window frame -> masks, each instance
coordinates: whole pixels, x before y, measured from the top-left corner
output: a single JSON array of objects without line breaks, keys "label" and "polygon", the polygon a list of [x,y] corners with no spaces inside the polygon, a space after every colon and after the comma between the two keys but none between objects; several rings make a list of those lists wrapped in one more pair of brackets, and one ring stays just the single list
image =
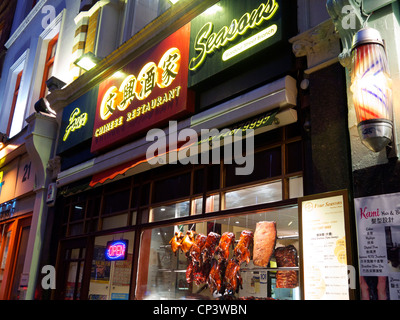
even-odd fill
[{"label": "window frame", "polygon": [[[54,62],[56,54],[59,35],[59,33],[57,33],[57,35],[50,40],[47,47],[47,50],[45,62],[43,74],[41,87],[40,92],[39,99],[44,97],[46,94],[47,87],[46,82],[49,78],[50,74],[49,73],[50,68],[54,66]],[[56,47],[54,53],[52,55],[54,47]]]},{"label": "window frame", "polygon": [[7,136],[10,136],[10,133],[13,121],[15,111],[18,98],[19,92],[21,85],[21,81],[23,73],[23,70],[21,70],[17,75],[14,90],[12,97],[12,101],[7,128],[6,130]]}]

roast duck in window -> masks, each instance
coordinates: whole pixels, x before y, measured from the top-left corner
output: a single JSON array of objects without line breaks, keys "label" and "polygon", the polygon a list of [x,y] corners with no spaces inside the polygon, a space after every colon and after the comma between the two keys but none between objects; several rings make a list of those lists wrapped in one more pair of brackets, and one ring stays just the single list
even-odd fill
[{"label": "roast duck in window", "polygon": [[[253,250],[253,262],[255,266],[266,267],[274,253],[279,266],[297,266],[297,250],[292,246],[275,249],[277,234],[275,221],[263,221],[257,223],[255,232],[248,230],[243,230],[238,241],[235,241],[235,236],[233,232],[226,232],[221,235],[211,231],[207,236],[193,231],[187,231],[185,235],[181,232],[176,232],[170,242],[172,250],[175,254],[179,250],[185,253],[188,260],[188,266],[186,270],[186,282],[198,284],[196,285],[206,284],[212,293],[227,295],[237,292],[242,288],[242,278],[240,274],[240,267],[242,263],[248,264],[251,259],[251,247]],[[277,272],[277,287],[294,288],[297,284],[297,275],[296,271],[284,271],[281,273]]]}]

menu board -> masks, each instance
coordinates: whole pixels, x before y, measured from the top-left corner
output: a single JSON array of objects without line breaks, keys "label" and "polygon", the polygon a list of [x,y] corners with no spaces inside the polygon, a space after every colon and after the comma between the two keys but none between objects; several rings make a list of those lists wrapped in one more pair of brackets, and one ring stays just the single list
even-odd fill
[{"label": "menu board", "polygon": [[348,259],[347,250],[349,249],[346,242],[346,222],[345,220],[347,204],[347,192],[337,194],[327,194],[327,196],[321,196],[305,197],[300,199],[301,217],[301,238],[300,238],[303,256],[301,260],[302,266],[303,296],[304,300],[345,300],[350,299],[348,279]]},{"label": "menu board", "polygon": [[355,209],[357,220],[359,255],[360,281],[361,297],[364,300],[400,300],[400,193],[389,194],[355,199]]}]

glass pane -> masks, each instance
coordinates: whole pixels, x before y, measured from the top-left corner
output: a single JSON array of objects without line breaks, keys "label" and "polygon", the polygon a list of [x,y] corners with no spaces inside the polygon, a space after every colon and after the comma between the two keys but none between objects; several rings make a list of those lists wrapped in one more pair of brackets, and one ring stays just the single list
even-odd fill
[{"label": "glass pane", "polygon": [[[271,298],[292,299],[300,299],[299,293],[297,263],[293,267],[293,281],[290,288],[278,288],[275,279],[282,276],[275,273],[280,269],[275,270],[270,268],[277,268],[277,260],[274,254],[270,255],[269,261],[265,267],[255,266],[253,260],[253,246],[247,246],[250,257],[249,264],[245,261],[239,265],[242,285],[238,286],[238,290],[226,289],[228,281],[224,276],[224,269],[230,260],[234,261],[234,248],[241,236],[242,231],[246,230],[254,233],[257,227],[257,223],[263,221],[274,222],[272,229],[276,231],[276,236],[267,241],[275,248],[281,247],[291,249],[296,262],[299,248],[298,229],[298,206],[292,206],[264,212],[228,217],[186,225],[159,227],[144,232],[141,237],[140,260],[138,279],[138,287],[136,293],[138,299],[220,299],[221,295],[228,292],[228,298],[251,298],[267,299]],[[234,238],[227,243],[226,255],[219,259],[216,255],[198,261],[203,267],[195,273],[188,272],[196,256],[192,253],[188,255],[181,249],[174,252],[170,242],[174,237],[176,232],[182,232],[185,236],[189,230],[196,232],[194,242],[201,233],[205,237],[211,232],[222,235],[226,232],[231,232]],[[210,264],[214,266],[220,265],[221,286],[219,292],[215,287],[210,290],[210,285],[207,281],[218,278],[211,276]],[[205,263],[210,263],[209,267],[205,268]],[[220,238],[217,243],[221,244]]]},{"label": "glass pane", "polygon": [[82,223],[78,223],[70,224],[69,229],[69,235],[71,236],[75,235],[79,235],[83,233],[83,221]]},{"label": "glass pane", "polygon": [[204,182],[204,169],[199,169],[201,170],[196,170],[194,173],[193,189],[194,194],[202,193],[203,192]]},{"label": "glass pane", "polygon": [[193,200],[192,201],[192,215],[197,215],[202,213],[202,209],[203,199],[204,198],[200,197]]},{"label": "glass pane", "polygon": [[67,300],[73,300],[74,298],[76,280],[76,276],[78,271],[78,262],[70,262],[69,265],[67,277],[66,282],[64,299]]},{"label": "glass pane", "polygon": [[70,259],[79,259],[80,255],[80,248],[75,248],[71,250],[71,255]]},{"label": "glass pane", "polygon": [[133,211],[132,214],[132,218],[131,225],[136,225],[137,217],[137,211]]},{"label": "glass pane", "polygon": [[289,179],[289,194],[290,198],[295,198],[304,196],[303,195],[303,177],[295,177]]},{"label": "glass pane", "polygon": [[0,269],[5,269],[6,262],[7,260],[9,246],[10,242],[11,232],[12,231],[7,232],[5,243],[3,254],[1,265]]},{"label": "glass pane", "polygon": [[[254,155],[254,168],[252,173],[248,175],[236,175],[236,168],[241,167],[234,164],[230,165],[226,165],[226,186],[228,187],[251,182],[259,180],[264,179],[270,178],[278,176],[282,174],[281,155],[281,148],[277,146],[277,148],[265,150],[266,151],[259,152]],[[245,163],[242,167],[243,167],[247,164]]]},{"label": "glass pane", "polygon": [[292,173],[300,171],[302,171],[302,142],[300,141],[298,142],[292,143],[287,145],[287,173]]},{"label": "glass pane", "polygon": [[278,201],[282,200],[282,184],[281,180],[276,182],[270,183],[254,187],[245,188],[238,190],[233,191],[225,193],[225,209],[229,209],[248,206],[253,205]]},{"label": "glass pane", "polygon": [[130,190],[126,190],[115,193],[106,195],[105,197],[104,214],[108,214],[125,210],[127,210],[129,205],[129,196]]},{"label": "glass pane", "polygon": [[125,214],[114,216],[103,218],[102,229],[103,230],[115,228],[122,227],[127,225],[128,214],[127,213]]},{"label": "glass pane", "polygon": [[171,200],[184,197],[189,196],[190,192],[190,186],[191,174],[189,173],[184,174],[162,180],[154,182],[153,203]]},{"label": "glass pane", "polygon": [[19,247],[16,261],[15,265],[15,269],[14,276],[10,298],[12,300],[21,300],[25,297],[22,291],[20,291],[20,282],[24,264],[25,260],[25,255],[29,236],[30,226],[22,228],[21,233]]},{"label": "glass pane", "polygon": [[206,202],[206,211],[204,212],[208,213],[212,212],[219,211],[219,208],[220,198],[219,194],[215,194],[217,195],[211,195],[207,197]]},{"label": "glass pane", "polygon": [[82,203],[76,204],[72,206],[72,210],[71,214],[70,221],[74,221],[81,220],[85,217],[85,204],[83,201]]},{"label": "glass pane", "polygon": [[150,222],[154,222],[164,220],[177,218],[187,216],[189,215],[189,207],[190,203],[189,201],[186,201],[182,202],[170,205],[157,207],[156,208],[152,208],[150,212]]}]

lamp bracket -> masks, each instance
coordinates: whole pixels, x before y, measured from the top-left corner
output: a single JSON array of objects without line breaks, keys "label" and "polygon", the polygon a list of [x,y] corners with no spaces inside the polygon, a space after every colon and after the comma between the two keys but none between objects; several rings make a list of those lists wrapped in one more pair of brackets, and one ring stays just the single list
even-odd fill
[{"label": "lamp bracket", "polygon": [[364,25],[368,17],[363,13],[362,4],[363,0],[327,0],[327,10],[332,19],[336,29],[340,36],[343,49],[339,56],[339,60],[342,65],[343,66],[350,69],[351,63],[351,50],[353,37]]}]

